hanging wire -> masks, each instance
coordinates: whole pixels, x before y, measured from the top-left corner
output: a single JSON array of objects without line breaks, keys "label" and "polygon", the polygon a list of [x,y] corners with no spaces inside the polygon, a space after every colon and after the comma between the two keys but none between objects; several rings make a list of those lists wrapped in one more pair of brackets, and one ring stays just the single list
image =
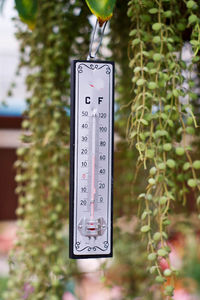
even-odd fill
[{"label": "hanging wire", "polygon": [[99,43],[96,49],[95,51],[94,49],[94,53],[92,53],[93,51],[93,45],[96,40],[95,37],[96,34],[98,34],[98,26],[99,28],[98,24],[99,24],[97,19],[96,22],[96,23],[92,33],[92,36],[89,49],[89,54],[87,58],[87,60],[90,60],[95,59],[96,56],[102,43],[102,41],[104,33],[107,23],[107,21],[103,24],[99,38]]}]

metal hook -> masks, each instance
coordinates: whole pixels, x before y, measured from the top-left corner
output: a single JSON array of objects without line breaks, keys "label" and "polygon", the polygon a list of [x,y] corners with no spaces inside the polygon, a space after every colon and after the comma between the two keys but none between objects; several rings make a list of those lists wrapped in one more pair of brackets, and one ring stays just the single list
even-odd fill
[{"label": "metal hook", "polygon": [[95,36],[97,29],[98,24],[99,24],[97,19],[96,22],[96,23],[92,33],[92,37],[89,49],[89,54],[87,58],[87,60],[95,59],[96,56],[98,52],[101,45],[104,33],[107,23],[107,21],[104,23],[102,28],[101,31],[99,43],[95,51],[94,50],[94,54],[92,54],[93,46],[93,45],[95,41]]}]

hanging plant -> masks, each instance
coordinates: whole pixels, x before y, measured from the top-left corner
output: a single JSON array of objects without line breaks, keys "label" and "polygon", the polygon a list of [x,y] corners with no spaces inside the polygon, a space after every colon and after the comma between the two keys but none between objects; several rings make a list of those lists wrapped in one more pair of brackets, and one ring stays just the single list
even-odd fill
[{"label": "hanging plant", "polygon": [[[187,201],[188,193],[192,189],[198,199],[200,184],[198,170],[200,161],[192,162],[192,150],[188,142],[188,136],[194,136],[197,125],[193,112],[193,107],[191,101],[196,96],[192,89],[193,84],[190,75],[200,57],[193,57],[189,65],[182,59],[182,49],[184,44],[183,31],[187,28],[193,29],[193,37],[195,35],[194,23],[199,24],[199,5],[194,1],[184,1],[186,2],[160,0],[156,1],[146,1],[130,0],[128,14],[132,22],[130,53],[130,66],[133,71],[132,79],[134,95],[131,104],[131,111],[128,123],[128,137],[131,144],[136,146],[139,153],[138,165],[143,164],[145,169],[150,169],[145,192],[139,195],[140,206],[144,208],[141,217],[142,226],[141,231],[147,238],[148,259],[151,264],[150,272],[156,274],[156,282],[165,284],[164,296],[169,297],[173,296],[173,287],[176,274],[176,270],[170,264],[169,255],[171,250],[167,241],[168,237],[167,227],[170,223],[169,214],[175,202],[180,201],[184,206]],[[160,262],[165,261],[167,266],[164,270]],[[186,83],[187,88],[183,88]]]},{"label": "hanging plant", "polygon": [[[67,246],[62,232],[67,220],[68,202],[69,137],[69,77],[70,57],[75,56],[80,46],[76,39],[83,38],[81,46],[82,53],[86,55],[84,41],[88,42],[90,28],[87,21],[88,11],[78,1],[73,4],[69,1],[48,1],[40,0],[38,4],[38,8],[35,23],[35,28],[33,32],[29,31],[19,20],[18,25],[17,37],[20,41],[21,57],[20,67],[29,67],[26,82],[30,96],[27,100],[27,108],[22,125],[24,133],[21,138],[24,146],[17,150],[18,159],[15,164],[17,168],[16,180],[18,185],[16,190],[19,196],[19,206],[17,210],[18,220],[18,237],[16,245],[10,257],[10,277],[8,285],[8,289],[3,299],[15,300],[28,299],[45,299],[52,300],[61,299],[68,276],[73,273],[74,263],[67,263]],[[73,12],[79,4],[80,11],[78,15]]]}]

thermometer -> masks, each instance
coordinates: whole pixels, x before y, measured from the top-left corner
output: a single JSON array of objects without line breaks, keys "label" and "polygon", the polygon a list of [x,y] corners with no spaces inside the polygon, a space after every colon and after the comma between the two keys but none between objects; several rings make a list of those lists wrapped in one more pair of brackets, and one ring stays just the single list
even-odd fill
[{"label": "thermometer", "polygon": [[77,258],[112,257],[112,221],[113,201],[112,197],[113,193],[113,122],[114,100],[114,66],[113,62],[94,61],[73,61],[71,68],[71,131],[70,154],[70,258]]}]

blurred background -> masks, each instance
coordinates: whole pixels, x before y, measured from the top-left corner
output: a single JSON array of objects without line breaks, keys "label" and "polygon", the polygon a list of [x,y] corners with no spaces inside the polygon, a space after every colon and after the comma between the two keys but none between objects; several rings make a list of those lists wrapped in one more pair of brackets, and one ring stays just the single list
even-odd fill
[{"label": "blurred background", "polygon": [[[24,80],[24,73],[20,76],[16,77],[16,74],[19,61],[19,54],[18,43],[14,35],[15,29],[12,18],[16,16],[16,11],[14,8],[14,1],[6,1],[3,12],[0,16],[0,171],[1,169],[0,176],[0,296],[5,288],[9,270],[7,258],[8,258],[8,253],[12,247],[16,233],[16,216],[15,212],[17,205],[17,197],[15,193],[16,184],[14,179],[15,175],[14,163],[16,159],[16,149],[20,143],[19,137],[21,132],[20,128],[22,119],[22,113],[25,107],[25,100],[26,96]],[[9,97],[8,94],[11,86],[14,81],[17,82],[14,95]]]},{"label": "blurred background", "polygon": [[[151,282],[145,268],[148,264],[144,249],[146,244],[141,239],[136,210],[137,204],[132,201],[143,187],[144,183],[139,179],[143,176],[142,172],[133,189],[133,184],[135,165],[134,159],[136,156],[135,152],[127,148],[127,143],[119,139],[115,149],[115,179],[118,184],[115,188],[115,195],[118,200],[123,199],[115,204],[115,234],[114,259],[94,259],[89,262],[81,259],[77,263],[77,278],[68,282],[63,300],[70,300],[77,299],[86,300],[155,299],[160,299],[160,290],[154,283],[150,289]],[[18,72],[19,52],[19,44],[15,37],[15,23],[11,20],[17,14],[14,8],[14,0],[6,1],[3,12],[0,16],[0,300],[3,292],[6,290],[9,273],[9,263],[8,254],[15,242],[17,226],[16,220],[17,196],[15,192],[16,184],[14,179],[15,175],[14,163],[16,159],[16,150],[20,145],[20,140],[22,116],[26,106],[25,101],[27,94],[24,81],[26,75],[25,71],[20,70],[20,76],[16,76]],[[185,209],[186,213],[172,216],[169,235],[169,242],[172,249],[170,257],[173,266],[180,270],[182,275],[177,279],[174,300],[195,300],[200,299],[200,230],[199,219],[194,212],[191,193],[191,205]],[[191,52],[186,43],[184,50],[185,62],[190,58]],[[163,270],[168,268],[164,260],[160,265]],[[146,297],[141,296],[146,290]],[[94,23],[92,18],[90,23]]]}]

